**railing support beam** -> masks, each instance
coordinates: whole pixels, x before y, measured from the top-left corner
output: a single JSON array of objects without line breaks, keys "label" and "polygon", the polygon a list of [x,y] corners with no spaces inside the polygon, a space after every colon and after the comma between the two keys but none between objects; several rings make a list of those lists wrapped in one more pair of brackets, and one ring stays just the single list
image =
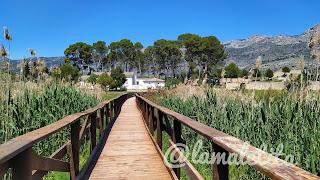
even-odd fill
[{"label": "railing support beam", "polygon": [[13,159],[12,172],[13,176],[13,180],[20,180],[22,179],[27,180],[31,180],[32,178],[32,148],[29,148],[21,153]]},{"label": "railing support beam", "polygon": [[76,176],[79,172],[79,152],[80,144],[79,140],[80,128],[80,120],[78,120],[72,124],[71,127],[71,143],[72,151],[73,161],[75,174]]},{"label": "railing support beam", "polygon": [[212,179],[215,180],[227,180],[229,179],[229,175],[228,164],[223,164],[223,161],[227,161],[229,153],[221,147],[213,143],[212,144],[212,159],[214,160],[215,157],[223,157],[223,159],[218,164],[216,160],[214,162],[212,165]]},{"label": "railing support beam", "polygon": [[[174,119],[173,126],[173,132],[174,130],[173,135],[174,135],[173,140],[175,144],[180,143],[182,142],[181,133],[182,133],[181,124],[178,120]],[[173,169],[177,177],[180,179],[180,168],[175,168]]]}]

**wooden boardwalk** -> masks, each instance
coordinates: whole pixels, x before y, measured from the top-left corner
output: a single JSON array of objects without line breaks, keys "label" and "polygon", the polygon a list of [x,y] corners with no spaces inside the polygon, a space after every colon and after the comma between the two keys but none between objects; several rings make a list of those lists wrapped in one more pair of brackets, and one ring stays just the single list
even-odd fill
[{"label": "wooden boardwalk", "polygon": [[142,179],[146,180],[155,179],[172,179],[168,170],[165,166],[162,159],[157,150],[147,130],[141,113],[137,107],[135,100],[135,98],[130,98],[122,105],[121,112],[114,125],[109,136],[102,152],[94,169],[91,174],[90,179]]}]

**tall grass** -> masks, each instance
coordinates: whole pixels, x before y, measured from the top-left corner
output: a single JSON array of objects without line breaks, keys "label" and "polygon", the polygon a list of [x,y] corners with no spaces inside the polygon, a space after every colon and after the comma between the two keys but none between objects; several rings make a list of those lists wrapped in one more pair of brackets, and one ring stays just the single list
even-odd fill
[{"label": "tall grass", "polygon": [[[282,158],[290,154],[294,156],[294,159],[298,166],[317,175],[320,175],[320,150],[320,106],[318,97],[304,99],[300,99],[287,92],[279,92],[276,96],[264,95],[261,93],[257,93],[251,98],[243,98],[236,96],[217,96],[213,90],[208,90],[204,97],[194,96],[185,98],[173,94],[164,96],[160,101],[163,105],[175,111],[179,112],[200,122],[243,140],[248,141],[254,146],[259,147],[263,144],[267,145],[268,149],[275,148],[280,144],[284,145],[284,155],[279,157]],[[252,168],[247,166],[242,166],[236,167],[232,166],[230,171],[232,179],[245,179],[266,178]],[[184,126],[183,131],[183,137],[191,147],[197,140],[203,138]],[[209,142],[205,141],[204,151],[211,151]],[[200,171],[207,172],[208,166],[200,166]]]},{"label": "tall grass", "polygon": [[[8,98],[9,104],[8,106],[1,101],[0,106],[0,121],[1,125],[0,134],[0,143],[4,143],[10,139],[34,130],[52,123],[62,118],[67,115],[85,110],[89,107],[96,105],[98,101],[96,97],[85,94],[71,86],[65,85],[49,85],[44,87],[41,91],[37,90],[24,89],[20,90],[19,94],[16,94],[14,98],[10,95]],[[46,155],[50,154],[67,140],[69,131],[65,130],[55,135],[50,136],[47,140],[37,144],[34,149],[40,154]]]}]

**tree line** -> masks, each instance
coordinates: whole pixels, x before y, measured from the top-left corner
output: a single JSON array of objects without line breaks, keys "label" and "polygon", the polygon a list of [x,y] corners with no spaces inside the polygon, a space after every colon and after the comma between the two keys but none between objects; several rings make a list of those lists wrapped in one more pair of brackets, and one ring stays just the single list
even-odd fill
[{"label": "tree line", "polygon": [[[64,51],[66,63],[72,63],[89,64],[96,63],[97,69],[110,71],[119,66],[126,72],[130,72],[135,71],[143,74],[147,73],[156,76],[164,75],[166,77],[171,76],[175,77],[183,71],[190,77],[196,68],[199,75],[205,78],[208,76],[208,72],[217,64],[225,59],[226,55],[224,47],[216,36],[212,36],[202,37],[196,34],[185,33],[178,36],[176,40],[172,40],[160,39],[155,41],[152,45],[145,47],[139,42],[133,42],[128,39],[124,39],[108,44],[103,41],[97,41],[91,45],[83,42],[79,42],[72,44]],[[180,66],[183,62],[187,63],[189,68],[185,69],[179,70]]]}]

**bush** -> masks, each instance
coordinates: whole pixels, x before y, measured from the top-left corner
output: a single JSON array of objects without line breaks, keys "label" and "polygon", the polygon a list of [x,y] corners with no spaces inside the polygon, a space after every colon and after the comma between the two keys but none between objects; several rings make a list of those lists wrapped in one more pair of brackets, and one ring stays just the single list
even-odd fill
[{"label": "bush", "polygon": [[265,75],[267,78],[271,79],[274,75],[273,71],[272,71],[270,68],[266,70]]},{"label": "bush", "polygon": [[104,73],[100,75],[97,80],[97,83],[100,84],[103,89],[107,89],[108,87],[111,88],[115,86],[115,81],[112,79],[113,78],[106,73]]},{"label": "bush", "polygon": [[91,74],[89,78],[88,77],[87,82],[91,83],[92,84],[96,84],[97,82],[97,78],[98,80],[99,76],[95,74]]},{"label": "bush", "polygon": [[73,66],[69,64],[63,64],[60,66],[60,70],[61,74],[60,78],[68,81],[78,81],[78,80],[80,76],[79,72],[81,71],[76,67]]},{"label": "bush", "polygon": [[240,77],[244,77],[247,78],[249,74],[249,71],[245,69],[242,69],[240,73]]},{"label": "bush", "polygon": [[228,78],[237,78],[239,76],[240,72],[240,70],[238,66],[236,66],[238,65],[234,63],[230,63],[229,65],[225,67],[225,77]]},{"label": "bush", "polygon": [[286,66],[282,68],[282,72],[285,73],[289,73],[291,71],[289,67]]},{"label": "bush", "polygon": [[171,77],[167,78],[166,77],[165,83],[165,87],[170,88],[174,87],[180,84],[181,82],[179,79]]},{"label": "bush", "polygon": [[122,69],[120,67],[116,67],[116,68],[111,70],[111,77],[114,81],[114,84],[110,85],[111,90],[112,89],[116,89],[120,87],[126,82],[126,78],[125,74],[124,74]]}]

